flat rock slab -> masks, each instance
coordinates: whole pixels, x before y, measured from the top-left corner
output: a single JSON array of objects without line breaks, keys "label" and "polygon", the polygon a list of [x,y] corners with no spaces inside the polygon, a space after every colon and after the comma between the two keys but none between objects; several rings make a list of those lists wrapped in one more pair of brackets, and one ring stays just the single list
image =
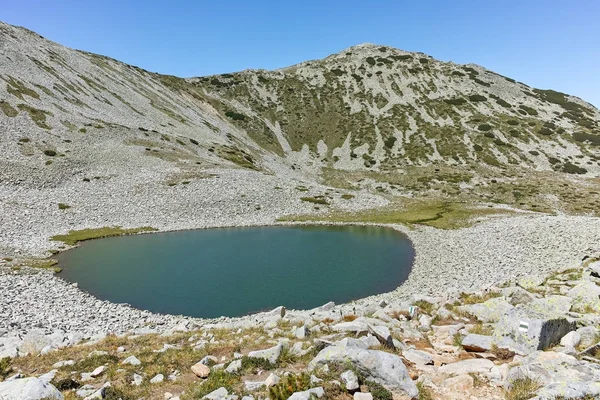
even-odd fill
[{"label": "flat rock slab", "polygon": [[356,369],[367,377],[382,385],[392,392],[399,392],[404,393],[411,397],[418,396],[418,391],[416,385],[411,379],[405,366],[402,360],[399,356],[378,350],[369,350],[351,347],[344,347],[335,345],[325,348],[309,363],[308,370],[311,371],[328,363],[337,362],[343,363],[348,362],[352,363]]},{"label": "flat rock slab", "polygon": [[0,383],[0,399],[21,399],[34,400],[49,399],[63,400],[64,398],[62,394],[52,385],[38,378],[33,377],[31,378],[26,378],[13,380]]},{"label": "flat rock slab", "polygon": [[438,371],[447,375],[461,375],[473,373],[479,373],[488,374],[494,366],[494,364],[492,361],[485,359],[469,359],[445,365],[439,368]]},{"label": "flat rock slab", "polygon": [[496,322],[509,311],[515,307],[499,296],[496,298],[492,298],[482,303],[460,306],[459,310],[475,316],[479,320],[483,322]]}]

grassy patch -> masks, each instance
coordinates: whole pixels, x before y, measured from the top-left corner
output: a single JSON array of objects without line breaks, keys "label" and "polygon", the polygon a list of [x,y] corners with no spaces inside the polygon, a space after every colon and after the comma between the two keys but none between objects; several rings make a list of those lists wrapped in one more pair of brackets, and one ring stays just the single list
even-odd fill
[{"label": "grassy patch", "polygon": [[196,399],[200,399],[206,395],[222,387],[226,388],[228,392],[232,392],[234,390],[234,386],[240,381],[239,377],[233,374],[226,372],[223,370],[212,370],[210,374],[206,380],[193,392],[191,398]]},{"label": "grassy patch", "polygon": [[63,203],[58,203],[58,208],[61,210],[63,210],[71,208],[71,206],[67,204]]},{"label": "grassy patch", "polygon": [[52,127],[46,123],[46,119],[47,115],[53,115],[51,112],[43,110],[37,109],[26,104],[18,104],[17,107],[22,111],[27,112],[34,123],[41,128],[49,130]]},{"label": "grassy patch", "polygon": [[428,314],[432,314],[434,305],[428,302],[423,300],[419,300],[414,303],[414,305],[418,307],[423,313]]},{"label": "grassy patch", "polygon": [[11,359],[10,357],[6,357],[1,359],[0,360],[0,380],[4,380],[12,371],[12,368],[10,367]]},{"label": "grassy patch", "polygon": [[462,303],[466,305],[482,303],[490,299],[500,297],[502,293],[496,292],[486,292],[488,293],[480,294],[466,293],[462,293],[460,297]]},{"label": "grassy patch", "polygon": [[282,379],[281,382],[271,387],[269,390],[270,399],[275,400],[287,400],[293,393],[308,390],[310,387],[310,378],[308,374],[304,373],[298,375],[294,375],[290,374]]},{"label": "grassy patch", "polygon": [[354,212],[333,212],[327,215],[310,215],[290,216],[279,219],[283,221],[308,221],[372,223],[414,225],[426,225],[441,229],[456,229],[471,226],[476,218],[497,215],[511,215],[512,212],[504,209],[484,208],[476,208],[460,203],[452,203],[435,201],[408,200],[402,203],[394,203],[388,206]]},{"label": "grassy patch", "polygon": [[18,115],[18,111],[14,108],[7,102],[2,100],[1,102],[0,100],[0,108],[7,117],[14,117]]},{"label": "grassy patch", "polygon": [[345,200],[349,200],[355,197],[354,195],[350,194],[343,194],[342,193],[341,198]]},{"label": "grassy patch", "polygon": [[330,204],[324,196],[315,196],[313,197],[301,197],[300,200],[306,202],[312,203],[315,204],[328,205]]},{"label": "grassy patch", "polygon": [[139,233],[156,231],[157,229],[152,227],[128,228],[122,228],[119,226],[113,226],[115,227],[90,228],[79,230],[71,230],[68,234],[62,235],[56,235],[50,238],[54,241],[61,241],[68,245],[74,245],[81,241],[116,236],[136,234]]},{"label": "grassy patch", "polygon": [[541,386],[538,382],[529,378],[524,378],[522,379],[518,379],[512,382],[511,389],[505,392],[505,400],[526,400],[534,397],[535,393]]}]

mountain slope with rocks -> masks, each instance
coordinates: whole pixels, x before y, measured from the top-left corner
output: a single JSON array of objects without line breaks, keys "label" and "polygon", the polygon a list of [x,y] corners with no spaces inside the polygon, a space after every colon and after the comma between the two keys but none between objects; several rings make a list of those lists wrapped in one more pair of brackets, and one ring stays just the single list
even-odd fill
[{"label": "mountain slope with rocks", "polygon": [[[157,74],[107,57],[64,47],[23,28],[0,23],[0,348],[0,398],[128,398],[287,399],[331,398],[363,400],[401,398],[483,398],[592,399],[600,395],[599,334],[600,148],[600,110],[578,98],[550,90],[539,90],[476,65],[460,65],[384,46],[363,43],[328,57],[273,71],[253,70],[204,77],[184,78]],[[329,303],[313,310],[275,310],[243,317],[208,320],[156,314],[99,299],[62,280],[50,255],[92,238],[157,231],[302,222],[378,224],[403,231],[413,243],[416,258],[409,279],[394,291],[340,305]]]}]

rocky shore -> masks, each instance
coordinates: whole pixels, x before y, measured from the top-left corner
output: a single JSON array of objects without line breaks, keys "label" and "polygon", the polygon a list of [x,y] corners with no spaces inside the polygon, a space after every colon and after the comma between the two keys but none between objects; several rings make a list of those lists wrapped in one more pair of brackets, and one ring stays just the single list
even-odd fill
[{"label": "rocky shore", "polygon": [[[523,277],[534,280],[560,267],[575,267],[600,241],[600,220],[594,218],[562,216],[520,216],[480,222],[471,227],[457,230],[442,230],[426,227],[412,229],[394,225],[389,226],[407,234],[413,244],[416,254],[413,269],[407,281],[394,291],[358,300],[352,303],[333,306],[333,312],[346,313],[350,310],[368,311],[377,307],[382,301],[391,304],[404,301],[416,293],[436,296],[441,293],[457,294],[463,291],[479,290],[507,280]],[[16,271],[9,268],[0,268],[0,349],[0,356],[16,356],[24,344],[31,340],[38,342],[37,346],[46,350],[76,343],[84,339],[99,339],[110,333],[159,333],[190,330],[207,325],[231,328],[242,326],[258,326],[271,316],[264,313],[237,318],[223,318],[207,320],[177,316],[155,314],[128,306],[100,300],[49,272],[26,268]],[[293,315],[309,315],[311,311],[292,311]]]},{"label": "rocky shore", "polygon": [[562,268],[542,278],[516,278],[479,290],[453,294],[444,291],[433,296],[415,294],[403,300],[347,309],[328,304],[306,312],[288,311],[281,307],[260,315],[227,323],[206,323],[202,326],[154,335],[115,335],[56,350],[43,345],[30,335],[20,349],[22,356],[0,365],[0,397],[36,399],[189,399],[227,400],[332,398],[349,400],[422,399],[528,399],[543,400],[600,398],[600,252],[586,254],[584,260],[571,268]]}]

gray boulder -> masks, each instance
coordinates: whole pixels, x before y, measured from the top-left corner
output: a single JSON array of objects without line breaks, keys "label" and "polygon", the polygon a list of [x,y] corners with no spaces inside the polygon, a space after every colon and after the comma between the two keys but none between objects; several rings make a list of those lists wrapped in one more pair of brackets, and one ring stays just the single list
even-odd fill
[{"label": "gray boulder", "polygon": [[513,306],[501,297],[492,298],[482,303],[460,306],[459,310],[475,316],[479,320],[483,322],[497,322],[501,317],[514,308]]},{"label": "gray boulder", "polygon": [[492,361],[485,359],[468,359],[453,363],[444,365],[439,368],[439,372],[448,375],[460,375],[474,373],[478,373],[489,374],[494,365]]},{"label": "gray boulder", "polygon": [[319,398],[323,397],[325,393],[323,388],[322,387],[318,387],[316,388],[312,388],[308,390],[300,392],[293,393],[288,399],[289,400],[310,400],[314,397]]},{"label": "gray boulder", "polygon": [[433,358],[429,353],[419,350],[409,349],[402,352],[402,356],[407,360],[418,366],[431,365],[433,364]]},{"label": "gray boulder", "polygon": [[384,326],[369,326],[369,331],[382,345],[391,349],[395,349],[392,336],[388,328]]},{"label": "gray boulder", "polygon": [[416,385],[410,378],[407,370],[401,358],[396,355],[377,350],[369,350],[352,347],[346,347],[335,345],[324,349],[309,363],[308,370],[311,371],[328,363],[336,362],[343,363],[348,362],[352,363],[357,370],[368,378],[382,385],[392,392],[402,392],[411,397],[418,396],[418,391]]},{"label": "gray boulder", "polygon": [[225,398],[228,394],[228,392],[226,388],[222,387],[204,396],[203,399],[212,400],[219,400]]},{"label": "gray boulder", "polygon": [[563,315],[570,311],[573,301],[570,297],[566,296],[554,295],[551,295],[538,299],[533,300],[529,305],[529,308],[537,312],[554,314]]},{"label": "gray boulder", "polygon": [[545,349],[559,342],[562,337],[575,328],[575,323],[560,315],[535,311],[525,306],[518,306],[505,314],[496,324],[494,334],[497,336],[507,336],[512,338],[521,346],[528,351],[541,350]]},{"label": "gray boulder", "polygon": [[345,384],[346,389],[351,392],[357,390],[359,387],[359,383],[358,378],[355,373],[351,370],[347,370],[340,375],[340,377]]},{"label": "gray boulder", "polygon": [[474,334],[469,334],[464,337],[461,344],[465,350],[475,352],[488,352],[495,347],[499,349],[508,350],[520,355],[524,355],[527,354],[527,350],[518,344],[512,339],[509,337],[503,337]]},{"label": "gray boulder", "polygon": [[279,343],[279,344],[273,347],[266,349],[262,350],[252,351],[248,353],[248,357],[263,358],[274,364],[278,361],[280,355],[283,348],[283,343]]},{"label": "gray boulder", "polygon": [[600,389],[598,382],[600,382],[600,368],[596,365],[579,360],[572,356],[558,352],[548,351],[544,352],[536,352],[522,359],[521,364],[510,369],[504,383],[506,389],[512,388],[513,382],[520,379],[530,378],[543,386],[538,392],[538,399],[553,399],[558,396],[566,398],[580,398],[586,395],[595,396]]},{"label": "gray boulder", "polygon": [[569,290],[570,291],[566,294],[573,299],[573,306],[576,310],[581,311],[593,310],[593,312],[600,312],[600,287],[593,282],[583,282]]},{"label": "gray boulder", "polygon": [[39,378],[32,377],[30,378],[26,378],[13,380],[0,383],[0,399],[23,399],[32,400],[49,399],[63,400],[64,398],[62,394],[51,384]]}]

